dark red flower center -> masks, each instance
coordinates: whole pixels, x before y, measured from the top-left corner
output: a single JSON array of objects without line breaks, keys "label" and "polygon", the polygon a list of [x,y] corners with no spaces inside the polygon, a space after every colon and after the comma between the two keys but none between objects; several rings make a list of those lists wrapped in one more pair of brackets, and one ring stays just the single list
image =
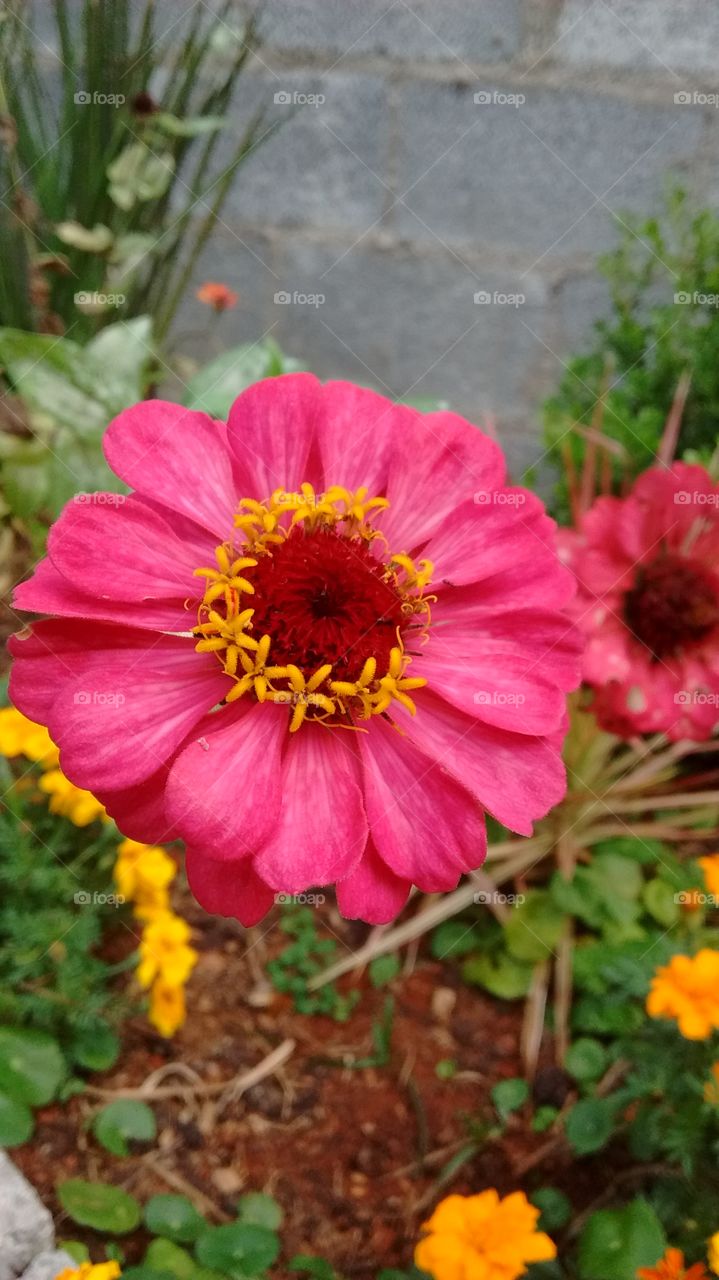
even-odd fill
[{"label": "dark red flower center", "polygon": [[640,568],[634,585],[624,596],[624,617],[628,627],[657,660],[675,655],[680,651],[704,640],[719,623],[719,580],[705,568],[677,555],[662,554],[654,561]]},{"label": "dark red flower center", "polygon": [[391,650],[397,646],[397,629],[401,632],[407,621],[400,595],[386,576],[386,566],[373,556],[367,543],[322,526],[309,532],[299,525],[268,555],[260,557],[256,568],[244,571],[256,592],[247,602],[253,607],[252,634],[258,639],[266,633],[272,636],[271,663],[277,665],[294,664],[308,676],[324,664],[331,663],[335,680],[357,681],[367,658],[374,657],[380,670],[387,670]]}]

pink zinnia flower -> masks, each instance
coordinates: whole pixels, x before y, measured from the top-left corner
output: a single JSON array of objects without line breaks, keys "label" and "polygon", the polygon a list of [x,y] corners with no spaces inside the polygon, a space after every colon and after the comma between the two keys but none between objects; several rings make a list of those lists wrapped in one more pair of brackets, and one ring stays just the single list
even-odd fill
[{"label": "pink zinnia flower", "polygon": [[578,533],[565,539],[566,555],[579,580],[580,590],[574,606],[578,623],[588,636],[582,674],[595,691],[594,708],[603,727],[624,737],[651,732],[664,732],[671,740],[709,738],[719,719],[719,488],[702,467],[677,462],[669,469],[654,467],[640,476],[627,498],[600,497],[582,519]]},{"label": "pink zinnia flower", "polygon": [[505,484],[500,448],[461,418],[447,411],[425,415],[364,389],[300,374],[263,380],[237,398],[226,425],[174,404],[151,400],[124,412],[109,426],[104,447],[110,466],[134,491],[130,496],[98,495],[70,503],[50,533],[47,558],[16,596],[21,609],[56,615],[13,639],[12,697],[29,718],[48,726],[67,776],[99,796],[126,836],[148,843],[184,838],[190,886],[206,909],[253,923],[267,911],[277,891],[292,893],[335,882],[341,912],[373,922],[387,922],[401,909],[412,883],[427,892],[448,890],[485,855],[484,809],[521,834],[561,799],[566,786],[559,748],[565,731],[565,693],[578,679],[578,642],[563,613],[574,583],[554,551],[555,528],[536,496]]}]

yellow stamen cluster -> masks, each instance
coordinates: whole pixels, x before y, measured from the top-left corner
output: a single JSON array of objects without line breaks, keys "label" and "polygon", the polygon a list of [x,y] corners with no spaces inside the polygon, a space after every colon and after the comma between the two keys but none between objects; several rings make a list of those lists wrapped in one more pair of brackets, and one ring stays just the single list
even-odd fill
[{"label": "yellow stamen cluster", "polygon": [[[293,494],[277,488],[266,502],[243,498],[234,521],[243,545],[226,542],[215,549],[216,567],[196,569],[196,575],[207,580],[195,630],[198,652],[217,654],[226,674],[235,681],[225,700],[230,703],[251,692],[260,700],[291,705],[290,732],[297,732],[311,711],[312,718],[333,726],[354,727],[352,722],[387,713],[395,701],[414,716],[416,709],[410,694],[427,682],[406,675],[410,660],[398,629],[396,645],[391,651],[387,671],[378,671],[375,657],[367,659],[356,681],[333,680],[331,664],[324,664],[308,675],[293,664],[273,665],[270,661],[271,635],[253,636],[253,583],[242,571],[256,567],[259,558],[270,554],[300,523],[306,532],[340,525],[343,536],[368,542],[383,536],[368,523],[369,515],[389,505],[385,498],[369,497],[366,487],[353,491],[334,485],[323,493],[318,493],[306,482]],[[420,638],[426,638],[432,597],[425,594],[434,568],[428,559],[416,563],[405,553],[390,558],[384,576],[402,599],[402,611],[409,617],[417,614]]]}]

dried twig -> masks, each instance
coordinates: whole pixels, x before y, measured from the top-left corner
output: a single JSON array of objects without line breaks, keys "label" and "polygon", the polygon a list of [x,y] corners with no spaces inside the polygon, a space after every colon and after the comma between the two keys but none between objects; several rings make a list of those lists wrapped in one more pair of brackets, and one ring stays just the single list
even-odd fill
[{"label": "dried twig", "polygon": [[108,1098],[127,1098],[151,1101],[171,1098],[210,1097],[231,1090],[233,1098],[239,1098],[245,1091],[276,1071],[284,1064],[294,1051],[295,1041],[287,1038],[255,1066],[230,1081],[189,1083],[157,1087],[148,1083],[153,1077],[149,1077],[141,1086],[116,1089],[106,1089],[95,1086],[87,1086],[87,1092],[93,1096]]}]

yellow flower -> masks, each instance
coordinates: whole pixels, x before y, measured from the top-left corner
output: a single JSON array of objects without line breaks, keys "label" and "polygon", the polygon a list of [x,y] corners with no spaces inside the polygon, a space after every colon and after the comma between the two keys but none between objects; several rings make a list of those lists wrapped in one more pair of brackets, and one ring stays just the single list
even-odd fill
[{"label": "yellow flower", "polygon": [[718,853],[699,858],[698,863],[702,869],[708,893],[719,899],[719,853]]},{"label": "yellow flower", "polygon": [[146,845],[132,840],[125,840],[118,847],[118,859],[114,869],[114,878],[120,892],[126,900],[135,902],[135,916],[141,920],[148,920],[158,913],[169,909],[168,888],[177,872],[176,863],[162,847]]},{"label": "yellow flower", "polygon": [[556,1247],[549,1237],[536,1229],[539,1211],[530,1204],[523,1192],[514,1192],[502,1200],[493,1188],[472,1196],[450,1195],[439,1204],[422,1229],[428,1233],[415,1248],[415,1263],[419,1269],[427,1272],[436,1280],[515,1280],[525,1272],[528,1263],[550,1260],[556,1257]]},{"label": "yellow flower", "polygon": [[708,1264],[712,1272],[719,1276],[719,1231],[711,1236],[708,1242]]},{"label": "yellow flower", "polygon": [[77,827],[83,827],[100,818],[108,820],[104,807],[91,792],[79,788],[72,784],[59,769],[53,769],[44,774],[39,780],[39,788],[50,796],[49,807],[51,812],[69,818]]},{"label": "yellow flower", "polygon": [[653,1018],[669,1017],[677,1020],[680,1033],[686,1038],[694,1040],[706,1039],[715,1029],[719,1029],[719,951],[704,948],[694,956],[677,955],[654,975],[646,1006],[648,1014]]},{"label": "yellow flower", "polygon": [[76,1268],[65,1268],[57,1275],[56,1280],[115,1280],[122,1275],[119,1264],[115,1261],[98,1264],[94,1264],[90,1262],[83,1262]]},{"label": "yellow flower", "polygon": [[140,984],[148,988],[158,976],[174,986],[181,986],[188,978],[197,961],[198,953],[188,944],[192,932],[183,919],[166,910],[153,918],[145,928],[140,946],[140,962],[137,973]]},{"label": "yellow flower", "polygon": [[164,1037],[169,1038],[184,1024],[186,1012],[183,986],[171,983],[159,976],[152,985],[150,996],[149,1020]]},{"label": "yellow flower", "polygon": [[7,757],[23,755],[31,761],[42,763],[45,768],[57,764],[59,752],[49,735],[46,728],[30,720],[14,707],[0,708],[0,755]]}]

